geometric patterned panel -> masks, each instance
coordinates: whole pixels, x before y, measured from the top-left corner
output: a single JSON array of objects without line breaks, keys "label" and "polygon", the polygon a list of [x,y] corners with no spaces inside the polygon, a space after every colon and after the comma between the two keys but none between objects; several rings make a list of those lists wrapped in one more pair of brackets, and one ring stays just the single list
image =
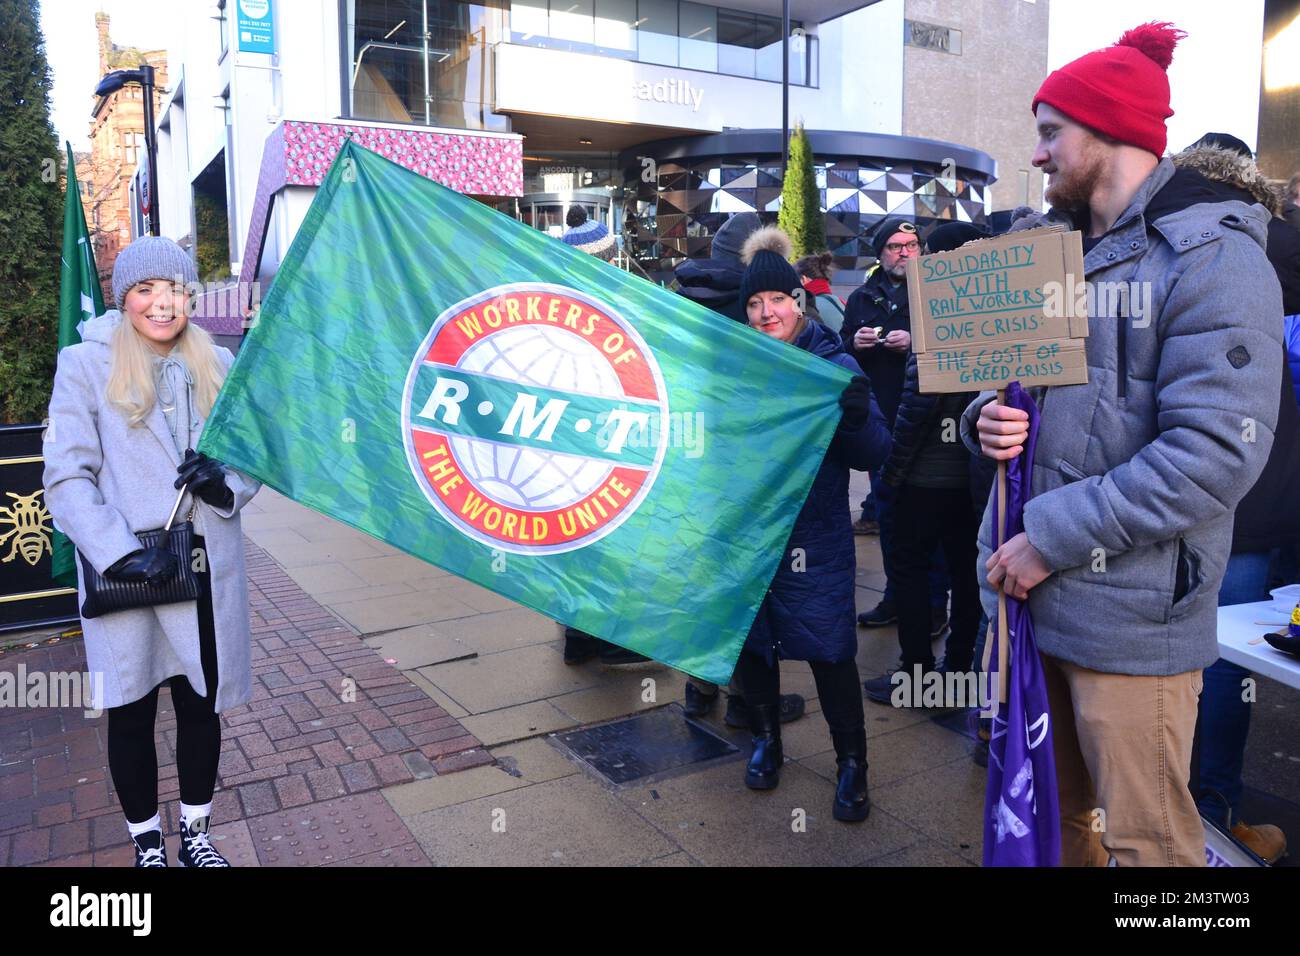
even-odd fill
[{"label": "geometric patterned panel", "polygon": [[[684,258],[707,258],[715,232],[736,212],[757,211],[764,222],[775,223],[780,205],[779,157],[750,157],[700,161],[697,166],[686,166],[680,161],[659,164],[657,182],[642,182],[640,167],[628,170],[624,186],[625,221],[630,224],[625,238],[627,247],[650,274],[663,278]],[[976,178],[945,178],[942,166],[914,161],[895,161],[885,157],[848,157],[818,162],[815,167],[826,224],[828,245],[838,268],[864,269],[874,261],[868,243],[872,231],[888,215],[906,215],[915,218],[923,236],[944,220],[985,224],[984,200],[988,185],[980,176],[961,171]]]}]

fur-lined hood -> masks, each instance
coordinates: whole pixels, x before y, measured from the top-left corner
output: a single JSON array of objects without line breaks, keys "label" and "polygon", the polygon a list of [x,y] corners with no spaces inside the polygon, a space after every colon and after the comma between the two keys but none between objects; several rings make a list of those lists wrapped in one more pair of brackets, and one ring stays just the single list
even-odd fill
[{"label": "fur-lined hood", "polygon": [[1280,215],[1283,203],[1282,191],[1270,183],[1250,157],[1241,155],[1231,150],[1213,146],[1203,146],[1188,149],[1172,156],[1175,166],[1196,171],[1212,181],[1226,184],[1248,192],[1254,200],[1262,205],[1274,216]]}]

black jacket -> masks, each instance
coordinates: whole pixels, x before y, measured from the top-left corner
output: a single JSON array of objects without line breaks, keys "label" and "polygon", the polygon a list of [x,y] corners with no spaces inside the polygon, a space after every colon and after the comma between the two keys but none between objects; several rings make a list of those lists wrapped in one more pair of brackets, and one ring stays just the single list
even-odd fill
[{"label": "black jacket", "polygon": [[744,268],[738,260],[706,259],[695,260],[687,259],[675,268],[675,276],[679,284],[678,293],[705,307],[742,323],[748,323],[743,305],[739,301],[739,290]]},{"label": "black jacket", "polygon": [[877,269],[860,288],[853,292],[846,303],[844,321],[840,334],[846,352],[855,358],[865,374],[869,377],[878,404],[888,423],[893,426],[902,392],[908,356],[890,350],[881,345],[861,350],[854,349],[853,338],[858,330],[865,327],[883,327],[885,334],[897,330],[911,332],[906,284],[894,287],[882,269]]},{"label": "black jacket", "polygon": [[1278,422],[1270,455],[1263,471],[1251,489],[1240,501],[1235,513],[1231,554],[1265,551],[1300,540],[1300,409],[1297,405],[1290,368],[1284,356]]},{"label": "black jacket", "polygon": [[904,383],[893,429],[890,452],[882,468],[881,479],[891,486],[899,486],[906,481],[918,451],[931,431],[941,427],[945,417],[959,423],[964,410],[977,396],[978,392],[944,393],[923,393],[919,391],[919,377],[917,360],[914,353],[908,356]]},{"label": "black jacket", "polygon": [[1279,218],[1275,217],[1269,221],[1266,253],[1277,274],[1282,288],[1284,314],[1289,315],[1300,313],[1300,230]]},{"label": "black jacket", "polygon": [[[854,428],[841,421],[814,477],[768,591],[753,622],[745,647],[772,663],[777,659],[841,662],[853,660],[857,654],[855,592],[856,556],[848,498],[849,470],[876,469],[889,450],[889,434],[882,416],[874,404],[865,420]],[[855,370],[855,362],[844,352],[836,335],[817,322],[808,322],[793,345],[849,370]],[[841,415],[831,397],[825,414]],[[797,564],[791,560],[796,551],[805,559]]]}]

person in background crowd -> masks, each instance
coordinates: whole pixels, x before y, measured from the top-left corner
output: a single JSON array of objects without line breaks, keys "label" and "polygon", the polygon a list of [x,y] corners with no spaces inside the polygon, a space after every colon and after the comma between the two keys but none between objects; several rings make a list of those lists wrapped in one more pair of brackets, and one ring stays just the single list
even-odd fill
[{"label": "person in background crowd", "polygon": [[[873,249],[880,265],[848,299],[841,335],[847,353],[855,357],[872,384],[873,392],[889,426],[893,428],[902,391],[911,340],[909,302],[905,278],[907,262],[920,254],[920,239],[914,222],[896,216],[883,221],[873,234]],[[858,616],[858,623],[864,627],[884,627],[897,621],[893,589],[893,514],[877,473],[872,473],[871,480],[886,586],[881,599],[875,608]],[[931,580],[932,634],[938,638],[947,627],[947,576],[940,556]],[[863,512],[854,533],[869,533],[868,503],[863,501]]]},{"label": "person in background crowd", "polygon": [[808,312],[815,312],[815,316],[829,329],[838,334],[843,326],[845,306],[832,291],[830,282],[833,272],[833,256],[828,250],[800,258],[793,264],[807,295]]},{"label": "person in background crowd", "polygon": [[[901,659],[898,669],[913,679],[918,665],[923,673],[934,669],[930,589],[934,553],[941,548],[951,572],[952,598],[951,626],[940,671],[970,671],[981,612],[976,568],[978,519],[972,508],[973,456],[961,440],[957,427],[963,411],[977,393],[921,393],[916,353],[910,355],[893,431],[891,450],[881,472],[880,486],[897,525],[909,532],[895,538],[893,558],[894,583]],[[928,253],[950,251],[987,234],[971,224],[952,222],[935,228],[927,240]],[[868,699],[888,705],[896,688],[892,671],[864,683]]]},{"label": "person in background crowd", "polygon": [[[1268,600],[1272,571],[1277,567],[1280,549],[1293,546],[1300,537],[1300,411],[1296,406],[1291,372],[1284,359],[1280,383],[1279,410],[1272,449],[1262,474],[1236,507],[1230,554],[1218,597],[1219,606]],[[1199,759],[1200,808],[1203,815],[1219,821],[1264,860],[1274,863],[1286,852],[1286,838],[1279,827],[1269,824],[1248,824],[1239,817],[1244,788],[1242,771],[1252,706],[1242,690],[1250,671],[1221,658],[1204,670],[1204,688],[1200,702]],[[1172,159],[1180,176],[1197,172],[1206,182],[1196,184],[1209,200],[1233,199],[1248,204],[1260,203],[1274,215],[1268,222],[1267,254],[1282,288],[1284,313],[1300,313],[1300,233],[1280,218],[1281,197],[1255,165],[1252,153],[1243,141],[1227,134],[1210,133]]]},{"label": "person in background crowd", "polygon": [[[1024,529],[995,551],[989,510],[979,533],[985,610],[995,615],[997,586],[1029,604],[1044,665],[1060,800],[1062,865],[1205,865],[1204,830],[1188,782],[1202,671],[1217,659],[1217,596],[1228,558],[1235,506],[1263,470],[1273,443],[1281,365],[1281,291],[1264,252],[1269,211],[1233,198],[1206,194],[1207,179],[1164,158],[1170,91],[1166,71],[1183,32],[1166,23],[1150,23],[1126,32],[1116,44],[1074,60],[1049,75],[1032,100],[1039,138],[1032,162],[1049,174],[1051,213],[1018,221],[1012,231],[1056,222],[1082,231],[1088,283],[1123,282],[1139,294],[1089,318],[1087,384],[1038,389],[1040,414],[1031,496],[1024,508]],[[981,396],[964,414],[986,456],[1007,460],[1021,454],[1028,437],[1027,414]],[[1244,436],[1242,422],[1253,422],[1251,441]]]},{"label": "person in background crowd", "polygon": [[[723,316],[748,324],[744,306],[740,299],[740,287],[745,269],[740,257],[744,242],[763,225],[757,213],[745,212],[731,216],[715,234],[708,259],[686,259],[675,268],[675,276],[679,294]],[[687,718],[708,716],[717,704],[718,686],[688,675],[685,688],[683,709]],[[749,712],[743,695],[733,679],[727,694],[727,704],[723,719],[726,726],[741,729],[749,727]],[[786,724],[804,715],[806,702],[799,694],[782,694],[780,698],[780,721]]]},{"label": "person in background crowd", "polygon": [[745,212],[731,216],[718,230],[713,239],[709,259],[686,259],[677,266],[674,272],[678,293],[704,307],[741,323],[747,322],[743,303],[739,301],[739,289],[744,270],[740,257],[742,247],[746,239],[763,224],[757,213]]},{"label": "person in background crowd", "polygon": [[[809,661],[836,754],[838,770],[832,816],[841,821],[861,821],[869,814],[865,724],[856,663],[857,643],[854,625],[855,547],[847,501],[849,470],[878,467],[888,450],[889,434],[867,379],[857,374],[839,396],[840,420],[788,540],[785,551],[737,661],[736,674],[750,708],[753,749],[745,770],[745,784],[752,789],[773,789],[779,782],[783,756],[778,708],[780,682],[779,659]],[[803,315],[795,295],[801,284],[789,261],[790,241],[783,231],[771,226],[751,235],[742,252],[747,265],[740,289],[751,328],[855,372],[859,370],[833,333]]]},{"label": "person in background crowd", "polygon": [[[168,866],[159,806],[155,728],[160,688],[167,684],[176,720],[175,748],[180,794],[180,866],[221,868],[230,866],[209,840],[209,831],[221,746],[221,712],[246,704],[252,696],[251,641],[246,576],[239,512],[261,487],[255,480],[194,451],[234,356],[188,319],[185,285],[198,279],[190,256],[169,239],[146,235],[129,244],[115,259],[111,286],[117,308],[82,324],[82,341],[60,351],[49,411],[51,431],[45,447],[44,488],[50,513],[78,550],[78,606],[86,604],[88,566],[109,582],[137,582],[139,587],[164,585],[197,553],[198,600],[125,608],[82,620],[88,671],[104,676],[104,686],[94,705],[107,711],[108,766],[134,847],[137,868]],[[178,555],[165,546],[144,547],[137,533],[165,526],[181,488],[186,492],[177,521],[193,520],[192,554]]]},{"label": "person in background crowd", "polygon": [[1281,214],[1285,221],[1295,228],[1300,229],[1300,172],[1296,172],[1290,179],[1287,185]]},{"label": "person in background crowd", "polygon": [[611,261],[617,253],[617,241],[604,224],[596,220],[589,220],[585,208],[577,204],[570,206],[566,216],[566,224],[569,228],[561,235],[561,241],[581,251],[592,255],[604,261]]}]

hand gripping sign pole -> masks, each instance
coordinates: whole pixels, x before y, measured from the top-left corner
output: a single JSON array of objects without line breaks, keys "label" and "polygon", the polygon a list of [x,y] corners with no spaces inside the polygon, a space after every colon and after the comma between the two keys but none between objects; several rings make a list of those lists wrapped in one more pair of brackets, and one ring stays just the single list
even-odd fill
[{"label": "hand gripping sign pole", "polygon": [[[998,404],[1006,403],[1006,386],[1014,380],[1028,386],[1083,384],[1087,381],[1085,342],[1088,331],[1081,234],[1058,225],[1010,233],[1001,237],[969,243],[953,251],[922,256],[906,263],[914,351],[917,356],[920,392],[936,393],[996,390]],[[998,584],[998,701],[1006,702],[1008,651],[1006,594]],[[995,547],[1005,545],[1003,524],[1007,513],[1007,463],[999,460],[995,493],[999,520],[993,531]]]}]

